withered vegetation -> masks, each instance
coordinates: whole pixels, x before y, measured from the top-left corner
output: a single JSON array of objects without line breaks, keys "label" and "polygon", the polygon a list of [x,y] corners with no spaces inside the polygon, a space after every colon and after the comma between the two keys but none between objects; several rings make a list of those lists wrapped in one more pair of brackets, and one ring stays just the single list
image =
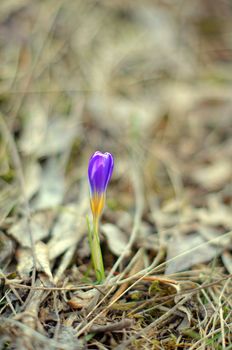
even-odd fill
[{"label": "withered vegetation", "polygon": [[[171,0],[143,1],[47,0],[41,1],[19,0],[1,0],[0,11],[0,176],[0,349],[60,349],[64,350],[85,349],[168,349],[232,350],[232,214],[232,74],[232,7],[229,1],[200,0],[192,1]],[[107,206],[102,217],[100,236],[107,278],[103,284],[97,286],[91,263],[87,235],[86,214],[90,213],[87,177],[88,158],[96,150],[112,152],[115,159],[115,169],[107,194]]]}]

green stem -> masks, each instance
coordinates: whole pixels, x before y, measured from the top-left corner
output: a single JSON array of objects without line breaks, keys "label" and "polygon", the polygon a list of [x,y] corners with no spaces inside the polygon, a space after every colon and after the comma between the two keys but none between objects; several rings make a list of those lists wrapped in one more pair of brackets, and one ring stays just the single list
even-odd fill
[{"label": "green stem", "polygon": [[91,230],[88,218],[87,221],[89,234],[89,238],[91,253],[92,262],[94,267],[97,280],[100,284],[105,278],[105,275],[103,262],[100,244],[99,235],[99,219],[95,218],[94,217],[93,224],[93,229]]}]

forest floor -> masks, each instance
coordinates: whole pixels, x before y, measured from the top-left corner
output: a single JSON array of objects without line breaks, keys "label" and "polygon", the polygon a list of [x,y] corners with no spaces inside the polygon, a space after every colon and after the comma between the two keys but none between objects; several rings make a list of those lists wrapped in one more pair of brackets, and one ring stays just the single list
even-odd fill
[{"label": "forest floor", "polygon": [[[232,350],[232,137],[232,8],[230,2],[209,0],[185,1],[178,0],[142,1],[45,0],[41,1],[19,0],[1,0],[0,23],[0,272],[0,349],[60,349],[64,350],[87,349],[164,349],[170,350],[181,349]],[[106,276],[104,283],[97,284],[91,263],[87,232],[86,215],[90,213],[87,171],[89,158],[96,150],[113,153],[115,163],[113,175],[107,191],[106,206],[101,220],[100,237]]]}]

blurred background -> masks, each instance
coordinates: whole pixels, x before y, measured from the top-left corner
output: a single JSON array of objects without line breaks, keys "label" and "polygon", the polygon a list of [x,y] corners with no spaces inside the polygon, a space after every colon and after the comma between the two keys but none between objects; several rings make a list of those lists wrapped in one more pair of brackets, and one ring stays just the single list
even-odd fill
[{"label": "blurred background", "polygon": [[[10,185],[19,183],[19,199],[22,192],[16,152],[20,158],[24,187],[23,191],[32,211],[52,210],[68,203],[79,203],[84,197],[88,202],[86,171],[89,157],[96,150],[111,152],[115,158],[115,170],[108,197],[109,216],[111,221],[118,221],[123,213],[133,215],[136,205],[136,191],[133,178],[135,172],[139,181],[140,204],[145,226],[155,225],[155,230],[174,229],[176,224],[190,225],[190,231],[198,225],[217,227],[209,232],[218,235],[217,228],[223,233],[232,225],[228,211],[231,204],[232,110],[232,29],[232,2],[211,0],[187,1],[174,0],[154,1],[57,1],[2,0],[0,16],[0,58],[0,98],[2,129],[0,163],[2,191],[8,191]],[[8,204],[3,204],[5,217],[15,207],[17,200],[13,193],[13,199],[7,194]],[[15,150],[9,150],[8,144],[13,142]]]},{"label": "blurred background", "polygon": [[[130,193],[130,159],[134,155],[140,165],[144,179],[144,190],[157,195],[159,200],[167,200],[174,197],[193,196],[190,201],[205,206],[205,191],[221,191],[226,197],[230,197],[232,143],[231,139],[232,111],[231,85],[232,29],[232,2],[211,0],[195,1],[166,0],[162,1],[56,1],[2,0],[0,16],[0,77],[0,103],[2,116],[15,139],[22,159],[26,180],[28,200],[35,199],[37,209],[61,204],[65,200],[75,200],[79,190],[78,181],[85,177],[88,158],[95,150],[108,151],[114,154],[116,163],[114,179],[118,196],[110,196],[116,205],[132,207],[133,199]],[[1,145],[0,171],[4,179],[14,177],[14,170],[4,140]],[[43,191],[43,182],[47,188]]]}]

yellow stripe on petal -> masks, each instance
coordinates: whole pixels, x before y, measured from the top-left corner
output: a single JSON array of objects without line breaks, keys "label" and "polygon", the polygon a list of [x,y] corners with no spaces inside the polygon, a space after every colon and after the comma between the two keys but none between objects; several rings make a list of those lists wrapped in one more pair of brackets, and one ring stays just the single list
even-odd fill
[{"label": "yellow stripe on petal", "polygon": [[94,194],[90,201],[92,213],[95,218],[99,218],[103,210],[105,202],[105,195],[103,194]]}]

